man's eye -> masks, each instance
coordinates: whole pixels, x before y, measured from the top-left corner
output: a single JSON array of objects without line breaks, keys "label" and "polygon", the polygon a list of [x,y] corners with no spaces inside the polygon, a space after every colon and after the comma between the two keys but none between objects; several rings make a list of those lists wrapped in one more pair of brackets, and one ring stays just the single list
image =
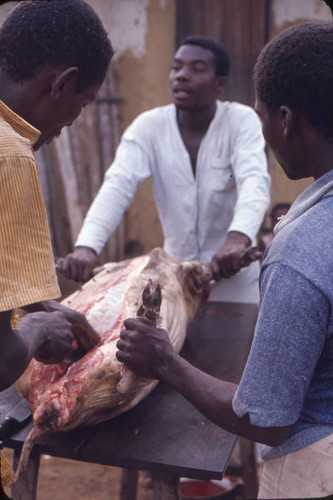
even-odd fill
[{"label": "man's eye", "polygon": [[199,73],[200,73],[205,71],[205,68],[201,66],[196,66],[192,68],[192,71]]},{"label": "man's eye", "polygon": [[178,71],[182,68],[178,65],[172,65],[171,69],[174,71]]}]

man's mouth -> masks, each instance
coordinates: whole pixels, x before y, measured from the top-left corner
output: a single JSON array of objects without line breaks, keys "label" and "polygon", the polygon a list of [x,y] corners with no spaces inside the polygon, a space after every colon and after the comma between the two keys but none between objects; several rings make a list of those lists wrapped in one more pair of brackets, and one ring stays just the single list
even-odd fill
[{"label": "man's mouth", "polygon": [[191,92],[189,89],[178,88],[174,88],[173,91],[174,96],[177,98],[186,98],[190,96]]}]

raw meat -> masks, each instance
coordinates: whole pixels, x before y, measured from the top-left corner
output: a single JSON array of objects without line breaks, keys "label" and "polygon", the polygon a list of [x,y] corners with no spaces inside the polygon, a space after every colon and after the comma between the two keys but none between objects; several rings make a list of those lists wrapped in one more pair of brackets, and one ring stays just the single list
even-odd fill
[{"label": "raw meat", "polygon": [[[15,484],[21,471],[27,463],[32,446],[38,436],[45,433],[69,430],[81,426],[97,424],[129,410],[149,394],[158,382],[137,376],[116,359],[116,344],[125,319],[131,317],[139,317],[145,321],[156,323],[168,331],[171,343],[176,352],[180,351],[185,339],[187,326],[193,318],[202,300],[206,287],[212,278],[212,272],[209,264],[191,261],[180,264],[172,259],[159,247],[146,255],[117,263],[105,264],[95,277],[62,303],[85,314],[88,320],[101,336],[101,342],[82,358],[72,364],[65,362],[55,365],[47,365],[37,362],[30,368],[29,381],[23,382],[24,390],[20,391],[28,398],[33,415],[34,427],[27,437],[22,450],[20,462],[11,485]],[[255,248],[248,248],[241,257],[241,267],[248,266],[251,262],[260,258],[262,254]],[[160,292],[163,298],[161,304],[159,298]]]},{"label": "raw meat", "polygon": [[99,273],[79,290],[66,299],[63,303],[85,314],[88,320],[101,336],[101,342],[81,359],[71,364],[65,362],[55,365],[45,365],[36,361],[32,373],[28,400],[33,414],[34,426],[23,447],[20,464],[17,470],[12,486],[26,463],[33,443],[38,436],[44,433],[69,430],[81,426],[96,424],[127,411],[144,398],[156,386],[157,382],[137,376],[116,359],[116,345],[125,318],[140,316],[147,319],[147,314],[140,302],[148,284],[154,289],[158,283],[161,289],[162,299],[157,325],[168,330],[173,349],[178,353],[184,343],[187,327],[201,303],[204,287],[211,279],[210,266],[196,261],[187,262],[180,264],[173,260],[162,249],[158,248],[146,255],[117,263],[106,264]]}]

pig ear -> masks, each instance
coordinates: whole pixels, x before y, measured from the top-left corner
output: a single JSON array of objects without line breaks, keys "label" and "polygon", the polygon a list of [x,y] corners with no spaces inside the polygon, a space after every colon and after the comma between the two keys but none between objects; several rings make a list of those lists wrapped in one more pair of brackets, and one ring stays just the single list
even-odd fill
[{"label": "pig ear", "polygon": [[212,279],[212,272],[211,265],[207,263],[203,263],[195,260],[193,261],[187,261],[183,262],[180,266],[180,272],[184,280],[185,280],[188,275],[195,279],[199,279],[203,283],[209,283]]},{"label": "pig ear", "polygon": [[205,286],[211,281],[212,277],[212,273],[210,265],[206,263],[202,263],[198,261],[188,261],[182,263],[180,272],[182,273],[183,282],[188,290],[192,293],[197,294],[201,294],[204,286]]}]

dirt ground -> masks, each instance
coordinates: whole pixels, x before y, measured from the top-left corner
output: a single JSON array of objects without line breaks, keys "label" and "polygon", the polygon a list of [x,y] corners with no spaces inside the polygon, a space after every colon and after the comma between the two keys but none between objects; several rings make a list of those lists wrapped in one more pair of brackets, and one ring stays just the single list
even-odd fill
[{"label": "dirt ground", "polygon": [[[40,466],[37,493],[37,500],[119,500],[122,469],[114,467],[104,466],[57,458],[42,454]],[[139,482],[137,500],[153,500],[152,490],[144,489]],[[7,459],[12,463],[12,451],[8,449],[4,450]],[[5,488],[6,493],[10,498],[10,490]]]},{"label": "dirt ground", "polygon": [[[47,455],[42,455],[41,457],[37,491],[37,500],[120,500],[121,481],[122,469],[114,467],[105,466],[58,458]],[[153,500],[153,490],[145,488],[142,484],[144,479],[141,472],[141,480],[138,481],[137,500]],[[222,496],[227,500],[244,500],[244,497],[241,484]],[[13,454],[12,450],[4,448],[4,453],[10,464],[11,463]],[[11,489],[5,488],[6,495],[11,499]],[[0,500],[3,500],[1,494]]]}]

